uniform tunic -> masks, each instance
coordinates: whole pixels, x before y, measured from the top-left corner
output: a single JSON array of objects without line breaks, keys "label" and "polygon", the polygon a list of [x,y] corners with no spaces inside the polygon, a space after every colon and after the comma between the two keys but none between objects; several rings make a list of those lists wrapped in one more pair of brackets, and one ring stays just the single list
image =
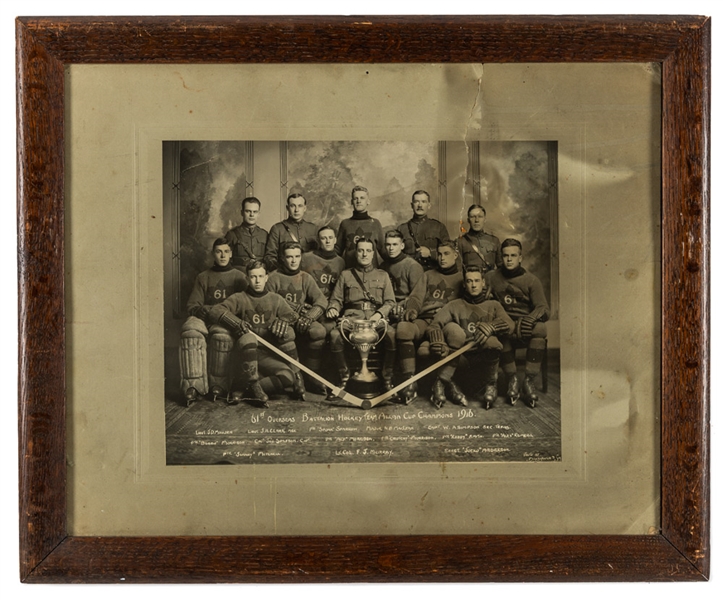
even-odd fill
[{"label": "uniform tunic", "polygon": [[277,268],[279,263],[279,256],[278,254],[282,244],[286,242],[298,242],[301,246],[302,252],[307,252],[317,248],[317,235],[318,227],[314,224],[304,220],[297,222],[288,218],[272,226],[269,232],[264,255],[264,260],[269,270],[273,270]]},{"label": "uniform tunic", "polygon": [[396,301],[398,304],[405,301],[424,274],[424,268],[416,261],[402,253],[396,260],[389,259],[383,263],[381,268],[388,273],[393,287]]},{"label": "uniform tunic", "polygon": [[301,270],[308,273],[313,277],[321,291],[327,299],[330,297],[335,284],[341,273],[345,268],[345,261],[333,251],[327,253],[319,249],[302,254],[301,266]]},{"label": "uniform tunic", "polygon": [[[422,217],[415,216],[410,220],[398,227],[399,231],[403,234],[405,244],[404,253],[416,260],[427,270],[435,268],[437,264],[437,247],[438,243],[449,240],[449,235],[446,226],[436,219],[428,218],[426,215]],[[430,249],[431,256],[427,258],[422,258],[419,249],[422,245]]]},{"label": "uniform tunic", "polygon": [[267,241],[268,233],[263,228],[256,226],[249,226],[244,223],[230,230],[225,235],[225,239],[231,247],[233,252],[232,265],[245,269],[248,263],[254,260],[263,260]]},{"label": "uniform tunic", "polygon": [[376,252],[375,253],[374,266],[381,264],[381,256],[384,242],[383,231],[380,221],[368,215],[368,212],[360,213],[354,211],[353,216],[342,221],[339,228],[335,249],[338,254],[343,257],[347,268],[354,268],[356,265],[356,242],[361,236],[370,239],[374,243]]},{"label": "uniform tunic", "polygon": [[187,311],[190,316],[196,316],[199,309],[204,305],[211,306],[222,302],[233,294],[245,291],[248,286],[248,279],[242,272],[230,266],[223,267],[215,266],[202,272],[197,276],[187,303]]},{"label": "uniform tunic", "polygon": [[550,311],[541,282],[536,276],[520,267],[511,272],[502,267],[485,275],[486,282],[494,297],[505,309],[510,316],[515,320],[528,315],[535,309],[540,308],[544,311],[542,316],[538,320],[543,322],[548,320]]},{"label": "uniform tunic", "polygon": [[415,287],[407,300],[406,310],[417,310],[419,319],[431,320],[437,311],[443,306],[449,302],[460,297],[463,289],[463,275],[456,269],[452,269],[450,273],[444,274],[437,270],[426,271]]},{"label": "uniform tunic", "polygon": [[501,266],[502,264],[499,239],[490,233],[469,231],[458,239],[458,248],[464,267],[473,265],[480,266],[485,273]]},{"label": "uniform tunic", "polygon": [[[364,269],[355,266],[354,270],[360,278],[372,300],[372,307],[364,311],[367,319],[374,311],[378,312],[386,319],[395,302],[394,293],[391,282],[387,273],[370,265]],[[330,299],[328,309],[334,308],[341,313],[346,309],[360,310],[356,307],[367,301],[364,291],[352,273],[351,268],[342,272],[335,286]]]}]

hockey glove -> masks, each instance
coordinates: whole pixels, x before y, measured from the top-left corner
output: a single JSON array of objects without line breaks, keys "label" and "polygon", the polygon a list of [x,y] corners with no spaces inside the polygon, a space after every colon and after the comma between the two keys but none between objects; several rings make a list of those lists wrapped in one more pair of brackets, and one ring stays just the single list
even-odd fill
[{"label": "hockey glove", "polygon": [[494,327],[488,322],[477,322],[474,334],[474,342],[477,344],[483,344],[490,336],[494,334]]},{"label": "hockey glove", "polygon": [[543,306],[537,307],[532,310],[528,316],[535,321],[543,321],[547,320],[547,309]]},{"label": "hockey glove", "polygon": [[428,335],[430,342],[430,352],[442,358],[446,357],[449,353],[449,348],[445,342],[443,333],[441,329],[434,328],[429,330]]},{"label": "hockey glove", "polygon": [[285,336],[288,330],[289,323],[283,319],[277,318],[271,323],[270,327],[270,331],[273,335],[279,339],[283,339]]}]

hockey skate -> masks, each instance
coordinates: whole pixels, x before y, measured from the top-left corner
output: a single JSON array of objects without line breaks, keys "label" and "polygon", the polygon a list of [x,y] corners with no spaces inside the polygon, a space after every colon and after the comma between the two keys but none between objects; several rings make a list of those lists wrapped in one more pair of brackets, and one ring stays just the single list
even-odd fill
[{"label": "hockey skate", "polygon": [[535,375],[526,375],[526,376],[523,382],[523,392],[526,399],[528,403],[531,408],[535,408],[538,400],[538,394],[534,382]]},{"label": "hockey skate", "polygon": [[450,399],[453,403],[464,407],[468,406],[468,402],[464,394],[459,387],[454,381],[450,380],[447,385],[447,389],[450,395]]},{"label": "hockey skate", "polygon": [[434,383],[432,387],[432,394],[430,399],[432,403],[437,409],[441,409],[446,402],[446,398],[444,381],[437,379]]},{"label": "hockey skate", "polygon": [[508,386],[507,395],[509,399],[510,404],[514,406],[519,399],[521,395],[520,390],[520,383],[517,374],[514,374],[509,377],[508,382]]}]

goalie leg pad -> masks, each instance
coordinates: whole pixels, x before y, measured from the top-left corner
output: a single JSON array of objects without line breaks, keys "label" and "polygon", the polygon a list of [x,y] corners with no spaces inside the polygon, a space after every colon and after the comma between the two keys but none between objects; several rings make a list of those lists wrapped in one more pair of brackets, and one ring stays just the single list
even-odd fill
[{"label": "goalie leg pad", "polygon": [[208,374],[211,385],[218,385],[228,392],[229,389],[229,372],[230,368],[231,354],[234,344],[234,339],[223,327],[212,327],[210,333],[208,357]]},{"label": "goalie leg pad", "polygon": [[181,391],[185,394],[187,389],[191,387],[195,388],[200,395],[204,395],[208,393],[208,384],[206,354],[206,340],[204,336],[201,332],[193,330],[182,331],[181,338],[181,342],[179,350],[179,357],[181,373]]}]

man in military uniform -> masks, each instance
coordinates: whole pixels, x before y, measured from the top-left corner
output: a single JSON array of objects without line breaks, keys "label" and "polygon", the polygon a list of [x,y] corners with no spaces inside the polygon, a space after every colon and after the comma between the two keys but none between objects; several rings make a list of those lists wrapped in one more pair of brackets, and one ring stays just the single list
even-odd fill
[{"label": "man in military uniform", "polygon": [[[318,373],[322,365],[322,352],[326,339],[327,331],[319,320],[325,312],[328,302],[311,275],[300,269],[302,255],[301,246],[296,242],[285,242],[282,246],[281,262],[278,270],[271,273],[268,278],[266,289],[281,295],[298,314],[299,318],[294,327],[298,337],[308,337],[309,345],[305,363],[311,370]],[[318,393],[325,393],[325,387],[312,378],[308,378],[311,389]],[[292,358],[298,360],[298,355],[292,354]]]},{"label": "man in military uniform", "polygon": [[263,259],[268,233],[262,228],[256,225],[260,210],[261,203],[256,197],[248,197],[243,200],[241,205],[242,223],[225,233],[225,239],[231,247],[233,252],[232,264],[240,269],[244,269],[250,261]]},{"label": "man in military uniform", "polygon": [[[179,352],[181,372],[181,390],[185,397],[188,405],[209,392],[209,379],[211,386],[228,386],[224,375],[233,345],[233,341],[226,330],[215,325],[211,325],[208,317],[211,307],[223,301],[235,293],[244,291],[248,285],[247,276],[231,266],[232,252],[230,245],[222,238],[217,238],[212,245],[214,265],[197,276],[187,304],[188,317],[182,326]],[[210,335],[207,347],[207,339]]]},{"label": "man in military uniform", "polygon": [[343,220],[340,225],[335,249],[338,254],[344,258],[347,269],[355,267],[357,258],[356,241],[362,237],[372,241],[376,252],[373,258],[373,266],[381,265],[381,258],[383,241],[383,231],[380,221],[372,217],[368,213],[369,199],[368,190],[361,186],[357,186],[352,189],[351,202],[353,213],[351,217]]},{"label": "man in military uniform", "polygon": [[549,317],[550,311],[540,279],[522,267],[522,251],[521,244],[517,239],[507,238],[501,245],[502,267],[486,274],[486,280],[493,296],[505,309],[515,324],[510,336],[504,338],[501,359],[501,367],[508,379],[508,394],[511,404],[515,404],[521,394],[515,359],[515,348],[527,347],[525,375],[522,385],[522,392],[531,407],[536,405],[538,397],[534,381],[539,372],[546,345],[547,332],[545,323]]},{"label": "man in military uniform", "polygon": [[287,197],[287,206],[288,218],[272,226],[269,232],[264,255],[264,261],[269,271],[275,270],[279,263],[279,251],[283,242],[296,242],[300,244],[303,252],[314,250],[317,246],[317,226],[303,218],[307,208],[306,199],[300,193],[293,193]]},{"label": "man in military uniform", "polygon": [[397,230],[390,230],[385,235],[385,245],[387,258],[381,267],[389,276],[394,292],[396,304],[389,314],[389,326],[386,336],[388,340],[388,348],[392,348],[392,352],[385,351],[385,357],[383,371],[384,379],[391,381],[394,373],[394,363],[396,352],[396,325],[403,315],[407,298],[424,274],[422,266],[412,258],[404,254],[404,242],[402,234]]},{"label": "man in military uniform", "polygon": [[500,243],[497,237],[484,231],[484,227],[486,220],[486,209],[480,205],[474,204],[469,207],[467,214],[470,230],[459,238],[458,245],[464,267],[476,265],[481,267],[485,273],[494,269],[501,265]]},{"label": "man in military uniform", "polygon": [[413,193],[411,205],[414,217],[399,227],[405,243],[404,252],[419,262],[426,271],[437,267],[436,247],[439,243],[450,239],[446,226],[441,221],[427,217],[431,204],[430,196],[425,190],[418,190]]},{"label": "man in military uniform", "polygon": [[432,388],[432,401],[439,409],[446,402],[447,392],[454,403],[467,407],[467,399],[453,378],[459,364],[463,359],[475,368],[475,383],[480,387],[478,398],[487,410],[491,408],[497,396],[497,375],[501,350],[503,346],[498,337],[510,332],[515,325],[498,301],[486,299],[486,286],[481,267],[473,265],[466,269],[464,277],[465,290],[462,297],[448,303],[438,311],[428,329],[427,335],[430,341],[430,350],[433,355],[443,357],[472,341],[477,345],[462,356],[447,363],[439,369],[437,378]]},{"label": "man in military uniform", "polygon": [[[463,280],[457,264],[458,255],[454,242],[447,240],[437,245],[437,269],[425,271],[406,301],[403,321],[397,325],[396,338],[399,350],[402,378],[407,379],[414,375],[416,368],[416,352],[415,347],[419,345],[418,354],[422,357],[429,356],[429,343],[421,341],[425,338],[427,328],[436,314],[445,304],[461,296]],[[417,396],[417,387],[415,382],[403,390],[404,401],[409,405]]]},{"label": "man in military uniform", "polygon": [[293,397],[303,401],[305,390],[301,375],[275,354],[263,346],[259,347],[255,334],[274,344],[288,356],[296,355],[294,325],[298,319],[298,315],[281,296],[266,289],[268,274],[262,261],[253,261],[246,267],[249,286],[245,292],[234,294],[210,310],[209,317],[212,322],[226,328],[237,340],[236,344],[239,349],[241,362],[241,389],[246,388],[246,396],[240,390],[234,391],[229,400],[229,404],[237,404],[242,398],[251,396],[265,404],[270,394],[281,394],[287,388],[291,388]]},{"label": "man in military uniform", "polygon": [[[361,236],[356,243],[357,265],[352,269],[347,269],[342,272],[335,286],[325,315],[330,319],[337,319],[342,315],[348,317],[369,320],[379,324],[382,319],[388,319],[389,314],[395,304],[394,293],[391,282],[387,273],[373,267],[374,242]],[[342,388],[346,384],[351,376],[346,362],[342,335],[337,327],[330,332],[331,353],[338,369]],[[387,389],[392,388],[391,373],[386,373],[384,382]],[[393,352],[387,337],[385,339],[385,352]]]}]

